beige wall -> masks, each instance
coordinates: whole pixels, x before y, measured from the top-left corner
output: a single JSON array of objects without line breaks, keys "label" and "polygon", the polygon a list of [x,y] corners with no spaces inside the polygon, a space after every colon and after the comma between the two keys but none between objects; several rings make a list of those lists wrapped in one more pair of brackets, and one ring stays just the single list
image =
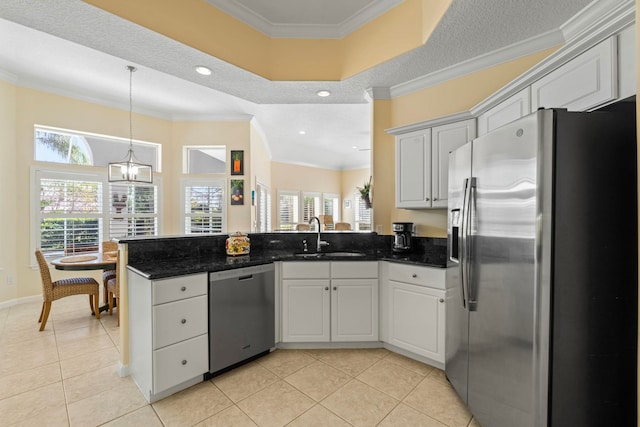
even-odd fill
[{"label": "beige wall", "polygon": [[[34,161],[34,125],[43,125],[125,138],[129,137],[128,111],[104,106],[23,87],[0,80],[0,142],[3,154],[0,158],[0,196],[3,203],[0,212],[0,302],[41,294],[41,280],[33,258],[31,244],[31,168],[46,164]],[[240,149],[245,151],[244,176],[233,177],[245,180],[245,193],[249,198],[253,173],[251,165],[250,121],[228,122],[174,122],[135,113],[133,117],[135,139],[162,144],[162,171],[155,174],[162,185],[163,192],[159,197],[161,218],[160,233],[166,235],[182,233],[182,228],[179,205],[176,201],[180,199],[180,181],[182,177],[182,149],[184,145],[226,145],[228,150]],[[229,230],[249,230],[251,217],[250,199],[242,206],[228,206],[227,226]],[[53,279],[68,277],[74,274],[52,270]],[[258,162],[262,172],[269,170],[265,162]],[[260,141],[255,145],[264,152],[264,141]],[[11,277],[15,285],[7,286],[7,277]],[[83,171],[82,167],[73,166],[68,169]],[[223,177],[228,181],[230,177],[227,172]],[[97,271],[94,275],[99,280],[101,275]]]},{"label": "beige wall", "polygon": [[383,204],[374,204],[374,225],[383,225],[385,234],[389,233],[390,224],[395,221],[412,222],[417,225],[418,236],[437,237],[446,237],[446,209],[426,210],[395,209],[395,154],[394,137],[385,132],[385,129],[416,123],[456,113],[467,111],[496,91],[558,49],[552,48],[508,62],[456,79],[448,81],[407,95],[388,100],[374,100],[373,156],[372,168],[374,198],[389,201]]},{"label": "beige wall", "polygon": [[162,234],[183,234],[180,214],[180,210],[176,208],[176,201],[180,200],[180,179],[184,177],[182,173],[182,154],[183,146],[190,145],[225,145],[227,149],[227,165],[231,164],[230,150],[244,150],[244,176],[231,176],[229,166],[225,174],[205,175],[198,177],[223,177],[227,183],[226,193],[230,192],[229,179],[243,179],[245,204],[231,206],[229,197],[227,197],[227,232],[250,231],[251,217],[250,194],[252,168],[251,163],[250,125],[249,121],[238,121],[236,122],[173,122],[171,142],[166,149],[163,145],[163,164],[166,163],[166,172],[163,172],[163,183],[165,199],[165,209],[161,214],[167,220],[163,225]]},{"label": "beige wall", "polygon": [[[18,279],[16,247],[18,234],[16,229],[17,213],[15,202],[17,198],[16,191],[17,156],[16,133],[16,85],[0,81],[0,152],[0,207],[0,302],[18,297]],[[14,285],[8,285],[7,277],[12,279]]]}]

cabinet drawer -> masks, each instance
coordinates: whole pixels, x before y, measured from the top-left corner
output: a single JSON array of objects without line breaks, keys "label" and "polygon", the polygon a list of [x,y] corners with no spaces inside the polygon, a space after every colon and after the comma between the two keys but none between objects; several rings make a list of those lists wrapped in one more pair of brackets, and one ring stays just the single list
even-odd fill
[{"label": "cabinet drawer", "polygon": [[159,305],[153,307],[153,320],[154,324],[153,335],[153,348],[158,349],[208,332],[208,299],[206,295],[201,296]]},{"label": "cabinet drawer", "polygon": [[377,278],[378,276],[378,261],[340,261],[331,263],[331,278]]},{"label": "cabinet drawer", "polygon": [[152,303],[155,305],[188,298],[201,295],[207,295],[207,285],[208,287],[207,273],[202,273],[191,275],[153,281],[153,299]]},{"label": "cabinet drawer", "polygon": [[284,262],[282,265],[282,278],[286,279],[293,278],[316,279],[329,279],[331,272],[330,262],[318,261],[303,261],[301,262]]},{"label": "cabinet drawer", "polygon": [[427,267],[413,266],[405,264],[389,263],[389,280],[391,280],[445,290],[445,269],[431,268]]},{"label": "cabinet drawer", "polygon": [[208,372],[208,335],[206,334],[157,350],[153,351],[153,385],[154,393],[156,394],[197,376]]}]

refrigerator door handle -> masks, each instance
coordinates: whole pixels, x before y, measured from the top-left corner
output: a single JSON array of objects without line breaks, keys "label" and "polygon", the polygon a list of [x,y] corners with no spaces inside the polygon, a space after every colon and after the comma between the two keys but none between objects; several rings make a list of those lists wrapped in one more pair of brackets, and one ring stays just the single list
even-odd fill
[{"label": "refrigerator door handle", "polygon": [[468,305],[469,311],[476,311],[477,305],[473,284],[472,269],[473,249],[473,225],[476,220],[476,178],[474,177],[469,178],[468,188],[467,215],[464,234],[465,234],[465,247],[464,249],[465,267],[466,297]]},{"label": "refrigerator door handle", "polygon": [[468,214],[469,184],[470,178],[465,178],[463,185],[463,199],[461,225],[459,234],[460,266],[460,280],[462,305],[465,309],[467,306],[467,292],[468,286],[466,282],[467,273],[466,269],[467,255],[467,225],[469,213]]}]

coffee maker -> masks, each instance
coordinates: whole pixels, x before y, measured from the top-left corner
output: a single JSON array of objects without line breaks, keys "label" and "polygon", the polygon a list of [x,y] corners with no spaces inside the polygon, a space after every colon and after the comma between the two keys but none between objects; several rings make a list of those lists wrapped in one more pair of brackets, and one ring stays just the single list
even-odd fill
[{"label": "coffee maker", "polygon": [[411,243],[411,236],[413,228],[413,223],[407,222],[393,222],[392,225],[392,229],[395,234],[394,241],[392,247],[393,252],[401,253],[410,251],[412,246]]}]

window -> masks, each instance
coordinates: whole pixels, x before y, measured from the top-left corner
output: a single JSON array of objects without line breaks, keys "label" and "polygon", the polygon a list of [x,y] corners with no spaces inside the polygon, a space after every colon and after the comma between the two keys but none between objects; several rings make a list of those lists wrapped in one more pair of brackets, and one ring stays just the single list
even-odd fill
[{"label": "window", "polygon": [[278,191],[278,229],[283,231],[288,230],[294,230],[299,220],[299,193],[296,191]]},{"label": "window", "polygon": [[225,195],[224,190],[226,186],[225,180],[201,180],[189,179],[184,181],[183,185],[184,215],[184,231],[186,234],[209,233],[220,233],[225,232],[226,226],[226,222],[224,217],[225,211]]},{"label": "window", "polygon": [[309,220],[313,217],[317,217],[322,214],[321,207],[321,197],[319,193],[310,193],[302,192],[302,202],[303,200],[302,211],[303,215],[302,218],[302,222],[309,223]]},{"label": "window", "polygon": [[271,231],[271,195],[270,188],[265,186],[261,183],[257,181],[256,186],[256,232],[267,232]]},{"label": "window", "polygon": [[39,208],[37,214],[38,239],[36,246],[41,248],[44,254],[60,256],[70,254],[89,251],[97,251],[102,238],[103,208],[102,193],[102,182],[95,176],[78,174],[74,175],[51,172],[40,172],[38,176],[38,190]]},{"label": "window", "polygon": [[323,194],[323,215],[329,215],[333,218],[334,222],[340,222],[340,214],[339,216],[340,208],[340,197],[336,194]]},{"label": "window", "polygon": [[183,158],[183,173],[188,174],[218,173],[222,174],[226,173],[226,146],[185,146]]},{"label": "window", "polygon": [[371,208],[366,208],[365,203],[361,198],[359,193],[354,193],[355,207],[355,229],[359,231],[368,231],[372,230],[371,221]]},{"label": "window", "polygon": [[33,223],[33,249],[40,247],[46,256],[60,256],[77,253],[98,251],[102,240],[145,235],[158,235],[157,185],[137,185],[120,183],[108,184],[105,173],[82,173],[65,170],[51,170],[33,169],[33,205],[38,207]]},{"label": "window", "polygon": [[109,239],[116,238],[156,235],[158,228],[157,186],[146,184],[137,184],[113,183],[109,185]]},{"label": "window", "polygon": [[[107,167],[108,163],[124,160],[129,146],[129,140],[127,139],[43,126],[36,126],[34,130],[34,140],[35,146],[34,153],[35,160],[47,162]],[[161,146],[158,144],[140,141],[133,141],[133,146],[136,158],[142,163],[151,165],[155,173],[160,171]]]}]

